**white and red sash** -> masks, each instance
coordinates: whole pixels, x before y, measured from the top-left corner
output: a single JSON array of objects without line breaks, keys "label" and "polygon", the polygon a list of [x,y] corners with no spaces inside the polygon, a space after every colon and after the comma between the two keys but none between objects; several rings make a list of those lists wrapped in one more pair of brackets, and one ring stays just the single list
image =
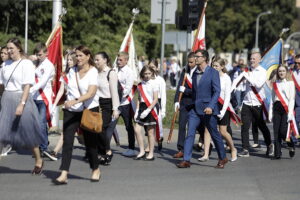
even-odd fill
[{"label": "white and red sash", "polygon": [[[135,92],[137,88],[137,86],[135,85],[133,85],[129,94],[125,97],[129,102],[131,105],[131,114],[133,118],[136,108],[136,104],[134,100],[133,100],[135,93]],[[120,85],[123,92],[124,89],[121,83],[119,82]]]},{"label": "white and red sash", "polygon": [[[156,121],[156,138],[157,142],[159,141],[160,137],[160,133],[161,129],[160,126],[161,128],[159,121],[162,121],[158,119],[160,118],[159,117],[158,112],[155,107],[150,111],[152,112],[150,112]],[[140,94],[148,108],[151,104],[152,103],[148,100],[152,98],[147,97],[147,95],[144,91],[143,86],[140,82],[137,87],[139,90]]]},{"label": "white and red sash", "polygon": [[[235,112],[230,102],[229,101],[229,105],[226,110],[229,111],[230,117],[230,118],[235,125],[238,126],[240,123],[241,125],[241,120],[240,118]],[[224,105],[224,101],[220,96],[218,99],[218,102],[222,105]]]},{"label": "white and red sash", "polygon": [[293,80],[295,85],[298,92],[300,92],[300,86],[296,79],[294,74],[292,70],[290,70],[290,72],[292,76],[292,80]]},{"label": "white and red sash", "polygon": [[265,117],[265,119],[268,119],[268,111],[266,106],[265,103],[262,98],[259,94],[255,87],[254,86],[250,86],[251,88],[258,100],[261,104],[263,111],[263,113]]},{"label": "white and red sash", "polygon": [[[297,138],[299,138],[299,133],[297,128],[297,124],[295,120],[295,113],[293,113],[293,118],[288,124],[288,129],[286,139],[286,141],[290,141],[291,132],[292,133],[294,133],[294,136]],[[276,82],[273,83],[273,88],[277,97],[278,97],[287,114],[289,113],[288,106],[288,102],[286,102],[284,98],[282,96],[279,90]]]},{"label": "white and red sash", "polygon": [[192,78],[188,73],[184,74],[186,75],[186,82],[190,89],[192,89]]},{"label": "white and red sash", "polygon": [[[46,116],[47,122],[49,127],[52,127],[51,116],[50,111],[51,107],[50,102],[52,105],[52,101],[50,101],[48,100],[46,95],[45,94],[42,89],[39,89],[39,92],[46,106]],[[38,78],[39,77],[35,76],[35,82],[38,83]]]}]

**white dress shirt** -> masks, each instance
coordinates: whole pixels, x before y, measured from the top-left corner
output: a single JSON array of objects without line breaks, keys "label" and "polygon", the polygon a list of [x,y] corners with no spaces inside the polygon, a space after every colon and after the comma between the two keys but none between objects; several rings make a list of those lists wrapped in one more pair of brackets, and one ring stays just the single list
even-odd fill
[{"label": "white dress shirt", "polygon": [[[3,65],[2,70],[0,76],[0,84],[4,84],[5,90],[6,91],[24,92],[23,91],[23,86],[27,84],[34,85],[35,81],[35,76],[34,78],[35,71],[35,67],[31,60],[25,59],[22,60],[20,59],[16,61],[10,60],[8,60],[1,64]],[[10,76],[12,76],[11,77],[8,83],[7,82]],[[14,70],[15,66],[16,68],[14,72]]]},{"label": "white dress shirt", "polygon": [[99,71],[98,82],[97,96],[101,98],[111,98],[112,100],[112,104],[113,110],[118,110],[118,108],[120,104],[119,99],[117,86],[118,84],[118,80],[117,73],[113,70],[110,72],[109,77],[109,82],[107,78],[108,74],[108,72],[112,69],[107,66],[105,66],[103,70],[100,73]]},{"label": "white dress shirt", "polygon": [[161,112],[165,114],[166,112],[166,85],[165,81],[162,77],[158,75],[158,76],[155,77],[156,84],[157,84],[159,88],[158,99],[161,99]]},{"label": "white dress shirt", "polygon": [[37,78],[38,79],[38,83],[35,83],[30,89],[30,93],[33,95],[33,99],[36,100],[43,100],[41,94],[40,95],[39,89],[42,89],[44,93],[48,99],[51,99],[53,91],[52,90],[52,81],[55,74],[55,69],[52,63],[46,58],[35,70],[35,75]]},{"label": "white dress shirt", "polygon": [[224,103],[221,112],[220,110],[221,114],[223,112],[225,113],[229,105],[230,100],[231,96],[231,81],[230,77],[226,74],[225,73],[221,76],[220,77],[220,81],[221,89],[220,96],[224,101]]},{"label": "white dress shirt", "polygon": [[127,99],[126,97],[129,95],[132,89],[134,82],[134,74],[131,68],[127,65],[125,65],[125,66],[121,68],[117,68],[118,70],[118,79],[123,89],[122,98],[120,104],[120,106],[126,105],[130,103]]},{"label": "white dress shirt", "polygon": [[267,77],[267,73],[265,69],[259,65],[255,68],[252,68],[252,70],[248,72],[244,72],[240,75],[243,75],[246,79],[247,80],[246,87],[245,96],[243,102],[245,104],[251,106],[261,106],[261,104],[259,100],[257,98],[255,94],[251,88],[251,86],[254,86],[262,99],[265,99],[265,92],[263,87],[266,81]]},{"label": "white dress shirt", "polygon": [[[152,101],[153,103],[154,96],[154,92],[159,92],[159,87],[157,83],[158,82],[153,79],[148,80],[150,81],[143,81],[141,82],[143,87],[143,90],[151,105]],[[145,102],[143,98],[139,98],[141,99],[141,102]]]},{"label": "white dress shirt", "polygon": [[[66,76],[68,80],[68,84],[61,77],[61,81],[64,81],[65,85],[67,86],[67,90],[66,97],[68,101],[70,100],[74,100],[87,93],[89,86],[93,85],[97,87],[98,76],[98,72],[96,68],[94,67],[90,68],[88,72],[80,79],[78,72],[76,75],[77,67],[78,66],[75,66],[71,68],[69,72]],[[70,108],[67,110],[77,112],[83,111],[84,107],[90,109],[99,106],[99,99],[97,95],[95,95],[95,96],[83,102],[78,103],[74,105]],[[77,75],[78,81],[78,85],[77,87],[76,76]],[[78,86],[79,86],[81,93],[81,95],[79,91]]]},{"label": "white dress shirt", "polygon": [[[278,80],[276,81],[278,89],[281,95],[285,102],[288,106],[289,115],[292,115],[294,111],[295,101],[295,95],[296,91],[295,90],[295,86],[293,81],[288,81],[285,79],[283,80]],[[274,88],[272,90],[272,95],[269,112],[272,117],[273,109],[273,103],[277,102],[275,101],[280,101],[280,100],[276,94]]]}]

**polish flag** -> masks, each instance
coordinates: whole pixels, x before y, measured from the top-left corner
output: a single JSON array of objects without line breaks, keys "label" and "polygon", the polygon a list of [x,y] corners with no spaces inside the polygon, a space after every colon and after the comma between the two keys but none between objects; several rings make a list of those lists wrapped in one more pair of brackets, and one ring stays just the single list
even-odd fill
[{"label": "polish flag", "polygon": [[192,50],[193,52],[199,49],[206,49],[205,38],[205,13],[207,2],[205,2],[201,15],[197,31],[195,36],[194,39]]}]

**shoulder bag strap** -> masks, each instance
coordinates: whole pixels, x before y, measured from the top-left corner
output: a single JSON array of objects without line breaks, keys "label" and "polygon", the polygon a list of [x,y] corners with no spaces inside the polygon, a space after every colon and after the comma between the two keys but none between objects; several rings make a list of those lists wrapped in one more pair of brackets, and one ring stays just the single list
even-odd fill
[{"label": "shoulder bag strap", "polygon": [[21,59],[15,67],[9,77],[5,85],[5,89],[6,88],[13,74],[20,63],[23,59]]}]

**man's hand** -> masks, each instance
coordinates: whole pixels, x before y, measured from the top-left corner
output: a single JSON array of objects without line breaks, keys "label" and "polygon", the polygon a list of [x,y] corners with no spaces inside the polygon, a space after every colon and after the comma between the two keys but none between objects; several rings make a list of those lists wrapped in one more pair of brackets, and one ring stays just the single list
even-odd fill
[{"label": "man's hand", "polygon": [[204,113],[208,115],[211,115],[212,113],[212,109],[209,107],[208,107],[204,109]]}]

